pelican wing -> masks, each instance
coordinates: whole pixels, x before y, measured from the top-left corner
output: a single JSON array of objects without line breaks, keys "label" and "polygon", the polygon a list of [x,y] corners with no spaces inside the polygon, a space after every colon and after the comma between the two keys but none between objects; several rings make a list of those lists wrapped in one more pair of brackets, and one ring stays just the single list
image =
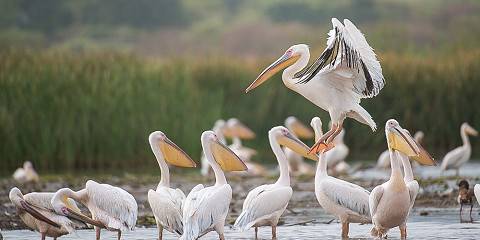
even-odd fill
[{"label": "pelican wing", "polygon": [[371,216],[373,219],[373,217],[376,213],[377,208],[380,201],[383,195],[383,186],[380,185],[380,186],[375,187],[370,194],[369,199],[369,207]]},{"label": "pelican wing", "polygon": [[244,202],[242,212],[235,222],[234,226],[244,231],[248,229],[254,225],[257,220],[267,217],[276,212],[284,210],[288,204],[293,192],[292,188],[289,186],[283,186],[272,184],[267,185],[263,185],[256,188],[249,192]]},{"label": "pelican wing", "polygon": [[138,208],[137,204],[133,196],[124,190],[123,189],[106,184],[100,184],[89,179],[86,184],[87,193],[94,206],[98,209],[97,214],[101,214],[110,220],[106,224],[108,228],[119,229],[123,231],[128,230],[133,230],[135,226],[137,218]]},{"label": "pelican wing", "polygon": [[322,181],[319,186],[320,190],[332,201],[358,214],[366,216],[370,216],[369,209],[369,192],[363,188],[357,185],[338,179],[332,177],[327,181]]},{"label": "pelican wing", "polygon": [[197,185],[188,195],[185,201],[183,212],[183,223],[184,225],[182,239],[196,239],[211,229],[217,224],[224,224],[225,218],[227,214],[232,195],[232,190],[230,185],[226,184],[221,186],[213,186],[205,188],[200,188],[204,186]]},{"label": "pelican wing", "polygon": [[171,189],[163,188],[165,189],[157,189],[157,191],[149,190],[148,195],[148,201],[151,207],[153,213],[156,219],[164,228],[173,233],[176,233],[180,235],[183,233],[183,226],[181,212],[182,201],[183,201],[185,196],[183,194],[183,198],[176,193],[175,190]]},{"label": "pelican wing", "polygon": [[466,149],[464,147],[460,146],[447,153],[444,157],[441,164],[441,168],[442,170],[446,170],[459,167],[463,162],[463,158],[468,160],[468,155],[466,158],[467,153]]},{"label": "pelican wing", "polygon": [[331,81],[340,81],[336,79],[347,79],[352,81],[351,89],[365,99],[376,96],[383,87],[385,83],[381,67],[372,48],[368,44],[364,36],[356,26],[347,19],[344,20],[344,25],[335,18],[332,18],[333,29],[329,33],[329,37],[327,41],[327,47],[316,61],[304,71],[297,73],[294,77],[299,78],[299,83],[305,83],[311,80],[318,74],[335,73],[338,77]]}]

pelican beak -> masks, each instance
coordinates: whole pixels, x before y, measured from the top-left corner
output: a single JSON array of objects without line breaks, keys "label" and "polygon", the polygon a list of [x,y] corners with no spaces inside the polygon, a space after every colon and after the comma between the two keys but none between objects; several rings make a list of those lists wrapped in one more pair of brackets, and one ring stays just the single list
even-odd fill
[{"label": "pelican beak", "polygon": [[91,225],[103,228],[105,227],[102,223],[87,216],[81,213],[81,210],[75,205],[70,202],[71,200],[73,203],[73,200],[66,197],[65,196],[62,200],[62,201],[65,205],[65,206],[62,210],[64,214],[68,217],[79,221],[85,223],[91,224]]},{"label": "pelican beak", "polygon": [[62,227],[58,224],[54,222],[42,214],[38,211],[31,205],[30,204],[23,200],[20,201],[22,207],[24,210],[35,218],[48,224],[58,228],[60,228]]},{"label": "pelican beak", "polygon": [[478,131],[471,127],[467,129],[467,133],[473,136],[478,136]]},{"label": "pelican beak", "polygon": [[309,153],[310,148],[297,138],[294,136],[289,132],[287,132],[287,133],[279,137],[278,142],[282,145],[287,147],[298,154],[303,156],[312,160],[318,161],[318,157],[317,155],[313,153]]},{"label": "pelican beak", "polygon": [[241,139],[251,139],[255,138],[256,135],[255,134],[252,130],[243,124],[239,122],[228,128],[225,128],[223,132],[225,137],[234,138],[232,137],[237,137]]},{"label": "pelican beak", "polygon": [[401,152],[423,165],[429,166],[436,165],[436,162],[424,148],[414,140],[412,136],[405,130],[398,127],[394,127],[392,131],[389,133],[388,138],[389,147],[394,150]]},{"label": "pelican beak", "polygon": [[185,152],[169,139],[166,136],[164,139],[160,141],[160,148],[164,155],[165,160],[170,164],[175,166],[182,167],[196,167],[196,164]]},{"label": "pelican beak", "polygon": [[244,91],[247,93],[255,88],[259,86],[270,78],[275,74],[281,70],[291,65],[297,61],[300,57],[300,55],[292,55],[291,52],[287,52],[281,57],[269,66],[264,70],[261,73],[256,79],[255,81],[250,84],[250,86]]},{"label": "pelican beak", "polygon": [[307,139],[313,138],[314,136],[314,134],[312,130],[299,121],[294,121],[291,127],[295,135],[296,135],[300,138]]},{"label": "pelican beak", "polygon": [[211,141],[212,146],[212,148],[211,146],[213,156],[215,160],[220,166],[223,170],[227,172],[232,171],[244,171],[248,169],[244,162],[229,148],[218,140],[218,139]]}]

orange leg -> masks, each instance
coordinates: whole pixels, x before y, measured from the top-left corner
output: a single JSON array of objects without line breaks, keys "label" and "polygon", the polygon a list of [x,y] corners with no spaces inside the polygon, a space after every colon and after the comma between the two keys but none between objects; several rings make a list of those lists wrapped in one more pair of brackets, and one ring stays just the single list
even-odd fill
[{"label": "orange leg", "polygon": [[342,124],[332,124],[332,128],[326,133],[310,148],[309,153],[313,153],[317,154],[323,151],[323,152],[327,152],[328,151],[334,147],[334,145],[332,142],[335,137],[339,134],[342,128]]}]

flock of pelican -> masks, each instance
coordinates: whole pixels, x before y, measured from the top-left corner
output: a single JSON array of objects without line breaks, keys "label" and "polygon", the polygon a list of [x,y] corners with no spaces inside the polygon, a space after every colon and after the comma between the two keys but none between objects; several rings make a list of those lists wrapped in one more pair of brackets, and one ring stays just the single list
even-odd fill
[{"label": "flock of pelican", "polygon": [[[284,69],[282,76],[284,84],[329,113],[331,125],[328,131],[323,133],[321,119],[315,116],[310,122],[313,132],[295,117],[288,117],[285,121],[285,126],[275,126],[267,133],[271,148],[278,162],[279,176],[275,182],[256,187],[249,192],[244,201],[242,211],[234,223],[234,228],[244,232],[254,227],[256,239],[259,227],[270,226],[272,231],[272,239],[276,239],[276,227],[292,196],[291,176],[311,172],[315,174],[315,195],[322,208],[341,221],[341,237],[348,237],[350,223],[373,223],[371,235],[378,238],[385,238],[388,230],[399,227],[402,239],[407,235],[407,220],[419,189],[419,183],[414,179],[410,160],[423,165],[436,165],[435,161],[421,145],[423,133],[417,133],[414,137],[393,118],[385,123],[385,133],[388,149],[380,157],[378,167],[391,169],[390,178],[384,183],[375,187],[371,192],[355,184],[330,176],[328,170],[348,172],[349,166],[344,160],[350,151],[343,141],[344,134],[343,123],[347,116],[367,125],[374,131],[377,127],[371,116],[360,104],[360,99],[376,97],[385,84],[381,66],[362,33],[347,19],[342,23],[334,17],[326,48],[317,60],[308,66],[310,55],[307,45],[301,44],[292,46],[277,60],[265,69],[245,91],[249,92],[264,83],[277,72]],[[159,239],[163,239],[163,230],[176,234],[180,239],[189,240],[197,239],[214,230],[221,239],[225,239],[224,226],[232,196],[232,188],[227,181],[226,172],[248,172],[261,175],[266,169],[250,160],[257,152],[242,145],[242,141],[254,138],[256,134],[237,119],[216,121],[212,129],[202,133],[200,139],[203,151],[201,159],[201,174],[205,176],[214,175],[215,181],[212,186],[197,185],[186,195],[179,189],[170,188],[169,165],[188,168],[197,167],[194,160],[162,132],[156,131],[150,134],[148,139],[161,171],[161,179],[156,188],[148,191],[148,200],[156,221]],[[96,239],[100,239],[100,229],[118,232],[119,240],[123,231],[133,230],[136,223],[138,207],[134,197],[123,189],[89,180],[84,188],[76,191],[66,188],[50,193],[31,193],[23,195],[18,188],[12,188],[9,196],[25,224],[40,233],[43,240],[46,236],[55,238],[71,233],[81,226],[92,225],[96,231]],[[476,131],[466,123],[461,126],[461,134],[464,145],[447,154],[442,163],[442,170],[457,169],[470,158],[471,148],[467,135],[477,135]],[[31,163],[24,166],[23,178],[31,178]],[[310,148],[299,139],[315,138],[315,144]],[[315,171],[303,159],[318,161]],[[82,204],[89,210],[90,216],[82,212],[76,204]],[[480,197],[480,184],[474,187],[475,194]],[[227,138],[232,140],[232,145],[227,145]]]}]

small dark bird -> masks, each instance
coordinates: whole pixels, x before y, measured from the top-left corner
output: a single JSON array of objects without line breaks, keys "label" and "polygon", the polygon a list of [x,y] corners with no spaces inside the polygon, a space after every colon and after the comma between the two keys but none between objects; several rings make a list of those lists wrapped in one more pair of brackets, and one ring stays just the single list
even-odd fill
[{"label": "small dark bird", "polygon": [[470,222],[473,222],[472,214],[473,204],[473,198],[474,194],[473,190],[469,189],[469,184],[467,180],[463,179],[458,183],[459,188],[459,192],[457,200],[460,205],[460,212],[459,214],[460,218],[460,222],[464,222],[462,218],[462,213],[463,205],[470,205],[470,212],[469,214],[470,218]]}]

